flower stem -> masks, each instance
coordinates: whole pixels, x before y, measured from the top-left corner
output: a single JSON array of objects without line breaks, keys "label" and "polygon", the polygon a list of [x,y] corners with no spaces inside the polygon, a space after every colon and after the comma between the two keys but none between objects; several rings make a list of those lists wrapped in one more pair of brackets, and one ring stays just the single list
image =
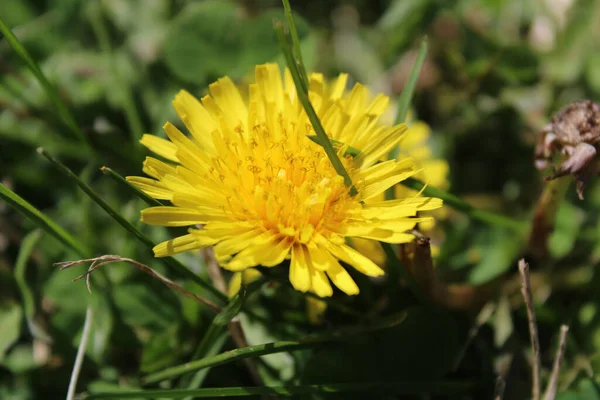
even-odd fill
[{"label": "flower stem", "polygon": [[472,205],[452,194],[437,188],[426,185],[419,180],[411,177],[399,183],[405,186],[418,191],[423,190],[423,194],[430,197],[434,197],[442,199],[445,204],[453,208],[466,214],[471,218],[494,225],[502,226],[516,231],[521,232],[528,227],[526,223],[498,214],[480,209]]}]

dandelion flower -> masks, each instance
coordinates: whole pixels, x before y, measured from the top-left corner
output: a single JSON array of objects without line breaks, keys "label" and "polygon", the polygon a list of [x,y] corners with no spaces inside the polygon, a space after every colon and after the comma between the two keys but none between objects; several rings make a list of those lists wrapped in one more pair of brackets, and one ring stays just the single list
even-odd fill
[{"label": "dandelion flower", "polygon": [[388,97],[380,95],[371,100],[366,88],[358,83],[349,93],[345,89],[348,75],[342,74],[329,85],[319,73],[310,76],[310,99],[329,137],[361,151],[355,158],[346,154],[347,146],[342,146],[338,152],[358,191],[354,197],[334,169],[322,148],[306,137],[315,133],[299,101],[289,71],[283,76],[275,63],[256,66],[255,82],[249,85],[246,102],[238,89],[227,76],[208,86],[210,94],[199,100],[182,90],[173,102],[176,111],[191,135],[187,136],[168,121],[164,127],[168,140],[145,134],[140,142],[166,162],[150,157],[145,160],[143,171],[152,178],[128,177],[129,181],[154,198],[169,201],[172,205],[147,208],[142,211],[142,221],[148,224],[173,227],[190,226],[188,234],[159,244],[154,249],[155,256],[162,257],[213,245],[218,264],[231,271],[238,272],[257,266],[274,267],[289,259],[289,279],[294,288],[302,292],[310,291],[322,297],[333,295],[332,284],[348,295],[358,294],[359,289],[347,270],[348,266],[365,275],[375,277],[385,272],[372,261],[346,243],[346,238],[359,237],[393,243],[411,242],[413,236],[408,233],[421,219],[415,217],[419,211],[441,208],[441,199],[412,196],[391,201],[365,202],[417,172],[412,158],[384,161],[387,153],[401,142],[406,126],[382,126],[377,121],[388,104]]}]

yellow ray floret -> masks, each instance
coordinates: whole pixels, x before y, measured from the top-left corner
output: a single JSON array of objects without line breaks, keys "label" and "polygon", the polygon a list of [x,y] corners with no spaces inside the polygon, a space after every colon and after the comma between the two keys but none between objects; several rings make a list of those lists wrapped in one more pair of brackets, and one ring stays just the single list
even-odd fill
[{"label": "yellow ray floret", "polygon": [[413,196],[392,201],[364,202],[418,172],[411,157],[384,162],[385,155],[402,141],[405,125],[383,126],[377,122],[388,104],[388,97],[380,95],[372,99],[364,86],[357,83],[349,93],[345,91],[347,76],[343,74],[329,86],[319,73],[310,76],[310,99],[330,138],[359,150],[357,157],[342,154],[342,161],[358,191],[358,195],[352,196],[320,146],[306,137],[315,133],[297,97],[289,72],[283,76],[275,63],[256,66],[256,82],[249,86],[246,101],[229,78],[222,78],[209,86],[210,94],[199,100],[187,92],[181,91],[172,103],[190,133],[187,137],[169,122],[164,127],[168,140],[145,134],[141,143],[168,162],[149,157],[144,164],[144,172],[152,178],[128,177],[129,181],[152,197],[170,201],[172,205],[148,208],[142,211],[142,222],[163,226],[190,226],[188,234],[157,245],[153,250],[158,258],[213,245],[216,257],[223,268],[238,272],[257,266],[274,267],[289,259],[289,278],[293,287],[302,292],[310,291],[322,297],[333,295],[333,285],[348,295],[358,294],[359,288],[345,268],[349,266],[370,277],[383,274],[383,270],[367,257],[346,244],[345,237],[365,238],[401,244],[413,239],[407,232],[423,219],[414,218],[419,211],[441,208],[441,200]]}]

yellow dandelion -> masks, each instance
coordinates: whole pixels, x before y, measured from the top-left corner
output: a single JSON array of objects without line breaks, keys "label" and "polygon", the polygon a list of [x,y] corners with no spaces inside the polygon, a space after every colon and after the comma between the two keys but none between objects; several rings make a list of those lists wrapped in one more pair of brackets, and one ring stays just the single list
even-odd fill
[{"label": "yellow dandelion", "polygon": [[411,157],[381,162],[387,153],[400,142],[406,129],[404,124],[392,127],[379,125],[378,119],[387,107],[388,97],[380,95],[371,100],[366,88],[358,83],[349,93],[345,89],[348,75],[342,74],[329,86],[319,73],[310,76],[310,99],[328,134],[331,138],[360,150],[356,157],[348,156],[343,145],[338,152],[358,191],[353,197],[321,148],[306,137],[315,133],[297,97],[290,74],[286,71],[283,78],[277,64],[257,65],[255,72],[256,82],[249,85],[246,101],[228,76],[208,86],[211,93],[199,100],[182,90],[172,104],[192,136],[186,136],[170,122],[163,126],[169,140],[150,135],[143,135],[142,144],[167,161],[149,157],[145,160],[143,171],[152,178],[128,177],[129,181],[154,198],[168,201],[173,205],[148,208],[142,211],[142,222],[163,226],[191,226],[186,235],[161,243],[154,248],[155,256],[162,257],[213,245],[217,260],[223,268],[236,272],[257,266],[274,267],[289,259],[289,279],[295,289],[304,292],[311,291],[322,297],[333,295],[332,283],[348,295],[358,294],[359,289],[347,270],[347,265],[368,276],[382,276],[383,270],[367,257],[346,244],[346,237],[360,237],[392,243],[408,242],[414,237],[406,232],[423,219],[415,218],[418,211],[441,208],[441,199],[412,196],[391,201],[365,202],[417,172]]}]

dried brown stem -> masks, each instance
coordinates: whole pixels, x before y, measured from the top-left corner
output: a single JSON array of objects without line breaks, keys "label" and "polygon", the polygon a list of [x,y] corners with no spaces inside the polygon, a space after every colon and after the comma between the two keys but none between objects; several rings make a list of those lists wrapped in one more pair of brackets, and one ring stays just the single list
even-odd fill
[{"label": "dried brown stem", "polygon": [[[227,294],[227,285],[223,276],[222,271],[217,262],[212,248],[207,248],[203,251],[208,273],[216,288],[225,294]],[[227,327],[230,334],[235,344],[239,348],[249,347],[249,345],[239,319],[236,315],[230,322]],[[258,386],[263,386],[264,384],[258,370],[256,360],[250,358],[244,360],[253,381]]]},{"label": "dried brown stem", "polygon": [[522,281],[522,287],[521,291],[525,302],[528,318],[531,344],[533,353],[532,368],[532,400],[540,400],[540,390],[541,386],[540,381],[540,372],[541,368],[540,353],[540,349],[537,326],[530,281],[529,266],[524,259],[521,259],[518,266]]},{"label": "dried brown stem", "polygon": [[555,358],[553,368],[544,397],[544,400],[554,400],[556,396],[557,392],[558,380],[561,367],[564,357],[565,352],[567,335],[569,327],[565,325],[561,325],[560,334],[559,344]]},{"label": "dried brown stem", "polygon": [[105,265],[114,263],[123,262],[131,264],[147,274],[160,281],[168,287],[177,292],[187,297],[195,300],[206,306],[217,313],[221,311],[221,308],[209,300],[190,292],[151,268],[135,260],[121,257],[117,255],[105,255],[100,257],[55,263],[54,266],[60,266],[62,270],[70,268],[74,266],[86,263],[92,263],[86,273],[72,280],[77,281],[86,278],[86,286],[91,294],[91,285],[90,278],[93,271]]},{"label": "dried brown stem", "polygon": [[493,400],[502,400],[504,395],[505,385],[506,387],[505,381],[502,376],[498,376],[496,380],[496,381]]}]

